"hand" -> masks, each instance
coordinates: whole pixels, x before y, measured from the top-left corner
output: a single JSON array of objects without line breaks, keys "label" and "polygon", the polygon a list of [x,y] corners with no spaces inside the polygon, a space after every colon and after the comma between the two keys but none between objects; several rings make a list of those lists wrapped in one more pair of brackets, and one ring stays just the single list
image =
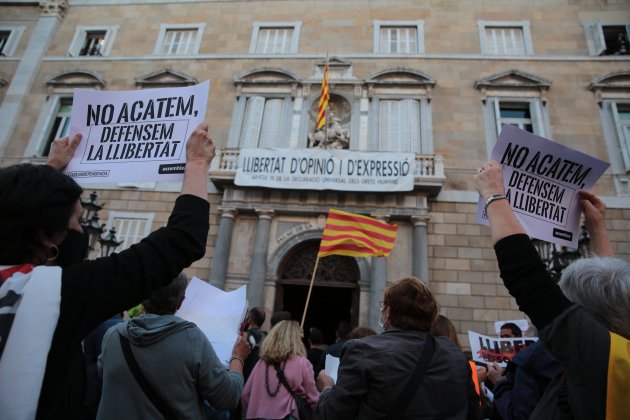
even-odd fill
[{"label": "hand", "polygon": [[582,190],[578,192],[579,198],[579,202],[585,217],[585,223],[586,227],[589,232],[596,228],[603,227],[604,225],[604,216],[606,207],[603,201],[594,194],[587,191]]},{"label": "hand", "polygon": [[72,158],[76,148],[82,139],[82,133],[77,133],[70,139],[68,136],[54,140],[51,144],[47,162],[48,165],[60,171],[64,169]]},{"label": "hand", "polygon": [[479,383],[482,383],[486,381],[488,377],[488,369],[484,366],[477,366],[477,371],[478,379]]},{"label": "hand", "polygon": [[494,384],[503,379],[504,379],[503,375],[502,374],[503,370],[496,362],[492,364],[494,365],[488,365],[488,372],[487,376],[490,381]]},{"label": "hand", "polygon": [[334,383],[333,379],[322,370],[319,374],[317,378],[316,384],[317,388],[320,392],[327,388],[333,387]]},{"label": "hand", "polygon": [[250,346],[242,334],[238,338],[234,345],[232,352],[233,355],[245,359],[248,357],[251,352],[251,348]]},{"label": "hand", "polygon": [[209,164],[215,156],[215,146],[211,137],[208,133],[208,123],[202,122],[195,128],[188,141],[186,147],[186,159],[187,163],[198,162]]},{"label": "hand", "polygon": [[478,174],[473,177],[476,187],[484,202],[491,196],[497,194],[505,194],[505,190],[502,167],[497,161],[490,161],[492,162],[485,163]]}]

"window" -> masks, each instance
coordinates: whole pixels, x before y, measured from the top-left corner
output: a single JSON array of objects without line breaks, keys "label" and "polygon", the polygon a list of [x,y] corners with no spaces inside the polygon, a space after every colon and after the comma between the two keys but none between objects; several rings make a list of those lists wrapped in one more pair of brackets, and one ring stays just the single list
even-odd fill
[{"label": "window", "polygon": [[528,132],[534,133],[530,107],[528,103],[506,103],[497,101],[500,126],[504,124],[508,124]]},{"label": "window", "polygon": [[407,99],[405,100],[380,100],[379,127],[379,151],[416,152],[416,145],[420,144],[420,139],[421,135],[420,128],[420,101],[416,100]]},{"label": "window", "polygon": [[612,102],[611,107],[613,112],[613,116],[617,129],[621,150],[623,160],[626,171],[630,171],[630,103],[616,103]]},{"label": "window", "polygon": [[160,31],[154,52],[157,55],[185,55],[198,54],[205,24],[168,25],[164,24],[160,27]]},{"label": "window", "polygon": [[533,54],[533,50],[529,26],[529,22],[493,22],[479,21],[478,24],[481,47],[482,54],[507,56],[516,55],[529,55]]},{"label": "window", "polygon": [[254,23],[254,27],[250,44],[250,53],[263,54],[280,54],[297,53],[298,49],[299,37],[301,22],[293,22],[283,23],[279,22],[277,23]]},{"label": "window", "polygon": [[626,55],[630,54],[630,23],[626,22],[622,22],[617,24],[603,24],[599,22],[584,23],[587,39],[587,43],[590,55],[596,56],[617,55]]},{"label": "window", "polygon": [[69,126],[72,108],[72,98],[64,98],[60,100],[55,117],[50,128],[46,142],[43,146],[41,151],[40,156],[48,156],[51,144],[56,139],[64,136],[67,134]]},{"label": "window", "polygon": [[281,137],[281,130],[283,123],[284,99],[280,98],[267,98],[260,96],[252,96],[247,99],[243,121],[240,132],[239,141],[240,148],[273,147],[276,143],[277,139]]},{"label": "window", "polygon": [[114,39],[119,26],[80,26],[76,29],[74,37],[69,50],[69,55],[74,56],[104,56],[109,55]]},{"label": "window", "polygon": [[116,248],[115,252],[120,252],[128,248],[150,234],[154,217],[154,213],[144,213],[124,212],[110,211],[108,221],[106,227],[107,231],[115,227],[117,240],[123,242],[120,246]]},{"label": "window", "polygon": [[23,26],[19,27],[14,27],[0,26],[0,56],[13,56],[18,43],[21,36],[25,29]]},{"label": "window", "polygon": [[384,21],[376,20],[374,23],[374,53],[397,54],[415,54],[424,52],[423,29],[424,25],[423,21]]}]

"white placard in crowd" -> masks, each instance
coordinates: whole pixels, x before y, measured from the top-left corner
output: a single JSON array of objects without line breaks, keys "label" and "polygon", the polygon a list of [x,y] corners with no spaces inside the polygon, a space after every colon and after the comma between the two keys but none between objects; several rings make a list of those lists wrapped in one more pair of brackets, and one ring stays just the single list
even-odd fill
[{"label": "white placard in crowd", "polygon": [[[514,212],[528,235],[543,240],[565,246],[578,248],[580,212],[577,192],[582,189],[590,190],[610,164],[575,150],[509,125],[504,125],[491,157],[503,166],[504,179],[506,194]],[[477,210],[477,223],[488,225],[487,217],[484,213],[484,204],[480,198]]]},{"label": "white placard in crowd", "polygon": [[473,361],[480,362],[487,364],[492,364],[495,362],[500,366],[505,367],[508,361],[512,359],[519,351],[538,341],[538,337],[502,338],[492,337],[469,331],[468,332],[469,340]]},{"label": "white placard in crowd", "polygon": [[86,89],[75,89],[69,131],[70,136],[81,132],[83,138],[65,172],[80,184],[156,181],[181,181],[186,160],[185,145],[192,132],[205,118],[209,80],[194,86],[174,88],[147,89],[131,91],[102,91]]},{"label": "white placard in crowd", "polygon": [[201,329],[208,338],[221,362],[227,367],[232,354],[233,347],[239,335],[239,328],[247,310],[246,285],[232,291],[227,292],[217,288],[193,276],[186,290],[185,298],[181,307],[175,315],[194,323]]},{"label": "white placard in crowd", "polygon": [[333,379],[334,383],[338,382],[337,381],[338,370],[340,362],[340,359],[329,354],[326,354],[325,363],[325,367],[324,372]]},{"label": "white placard in crowd", "polygon": [[311,148],[307,149],[241,149],[235,181],[235,185],[290,189],[361,191],[411,191],[414,187],[415,157],[414,153],[358,152],[343,150]]},{"label": "white placard in crowd", "polygon": [[501,326],[507,323],[512,323],[518,326],[521,330],[524,336],[525,332],[529,329],[529,322],[525,319],[519,319],[517,320],[503,320],[495,321],[494,325],[495,327],[495,331],[498,335],[500,332]]}]

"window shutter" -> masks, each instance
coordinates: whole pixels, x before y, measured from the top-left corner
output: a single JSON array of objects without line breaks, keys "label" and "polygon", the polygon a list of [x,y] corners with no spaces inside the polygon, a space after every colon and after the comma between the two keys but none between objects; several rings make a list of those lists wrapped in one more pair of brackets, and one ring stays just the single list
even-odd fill
[{"label": "window shutter", "polygon": [[380,101],[379,131],[379,151],[387,151],[390,143],[391,143],[391,132],[390,128],[393,115],[393,106],[394,102],[389,100]]},{"label": "window shutter", "polygon": [[542,115],[541,110],[541,103],[539,100],[535,100],[530,102],[529,106],[531,119],[532,121],[533,133],[539,136],[546,137],[546,134],[544,128]]},{"label": "window shutter", "polygon": [[588,25],[588,31],[592,42],[593,48],[590,55],[598,56],[602,54],[606,49],[605,40],[601,23],[595,22]]},{"label": "window shutter", "polygon": [[626,172],[630,171],[630,127],[624,127],[621,122],[618,109],[616,103],[612,102],[611,105],[611,109],[615,126],[618,139],[620,147],[621,154],[623,159],[624,168]]},{"label": "window shutter", "polygon": [[420,141],[420,111],[418,101],[409,99],[401,101],[399,106],[400,110],[398,117],[400,122],[400,133],[397,146],[394,150],[401,152],[415,152]]},{"label": "window shutter", "polygon": [[261,129],[265,101],[265,97],[253,96],[248,99],[246,107],[245,116],[241,130],[240,148],[253,148],[258,147],[258,143]]},{"label": "window shutter", "polygon": [[75,34],[71,43],[71,47],[69,51],[69,55],[75,57],[79,55],[81,49],[87,35],[86,31],[80,27],[75,31]]},{"label": "window shutter", "polygon": [[500,108],[500,102],[498,98],[494,98],[489,101],[491,101],[494,113],[494,117],[496,128],[496,140],[500,134],[502,125],[501,119]]},{"label": "window shutter", "polygon": [[282,109],[283,99],[267,99],[265,103],[260,136],[259,147],[278,147],[280,142],[280,136],[281,134],[280,130],[282,123]]}]

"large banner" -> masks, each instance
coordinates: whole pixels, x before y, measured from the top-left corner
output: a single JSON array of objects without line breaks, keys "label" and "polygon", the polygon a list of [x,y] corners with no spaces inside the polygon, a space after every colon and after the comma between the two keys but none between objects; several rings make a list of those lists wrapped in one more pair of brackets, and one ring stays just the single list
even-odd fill
[{"label": "large banner", "polygon": [[[608,163],[567,147],[509,125],[504,125],[491,157],[502,165],[507,197],[515,214],[529,236],[564,246],[578,248],[580,212],[577,192],[581,189],[590,190],[608,167]],[[477,222],[488,226],[487,216],[484,212],[484,204],[480,198],[477,210]]]},{"label": "large banner", "polygon": [[65,172],[80,184],[115,182],[170,181],[182,181],[186,158],[185,145],[192,132],[205,118],[209,80],[197,85],[188,87],[152,89],[129,91],[100,91],[85,89],[76,89],[74,94],[69,134],[82,133],[83,138]]},{"label": "large banner", "polygon": [[375,153],[320,149],[240,149],[238,168],[235,179],[235,184],[241,186],[254,186],[287,189],[333,190],[352,191],[412,191],[414,186],[415,155],[411,153],[391,153],[383,152]]},{"label": "large banner", "polygon": [[538,337],[501,338],[487,336],[470,331],[468,331],[470,345],[473,361],[489,364],[496,363],[504,368],[510,360],[520,351],[539,340]]}]

